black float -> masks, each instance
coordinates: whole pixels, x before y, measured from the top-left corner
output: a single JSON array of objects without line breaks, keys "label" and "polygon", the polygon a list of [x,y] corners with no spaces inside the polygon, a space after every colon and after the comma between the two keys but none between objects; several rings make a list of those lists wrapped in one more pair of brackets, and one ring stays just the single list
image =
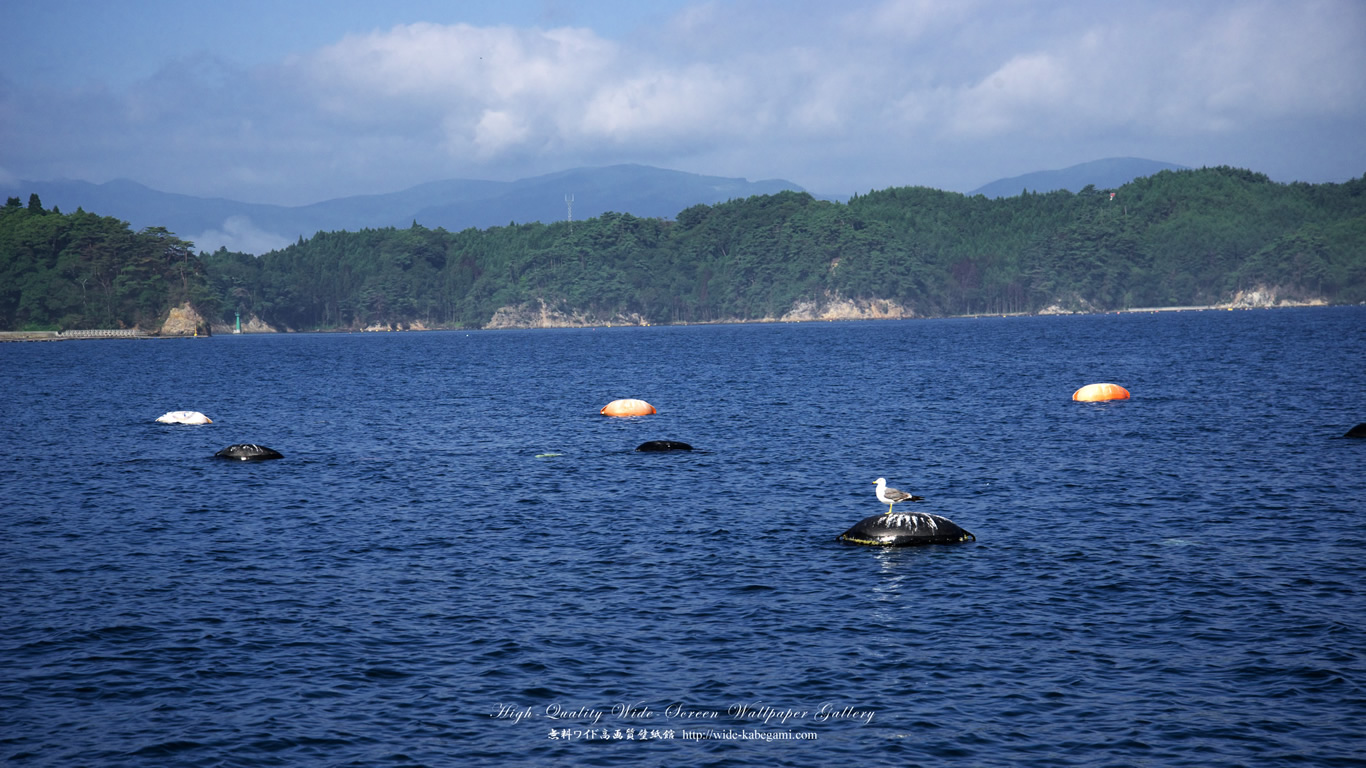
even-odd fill
[{"label": "black float", "polygon": [[283,458],[283,454],[264,446],[253,444],[233,444],[215,453],[214,456],[217,458],[246,461],[254,461]]},{"label": "black float", "polygon": [[977,540],[974,535],[946,518],[928,513],[902,513],[890,514],[884,513],[863,519],[839,536],[837,540],[857,544],[879,546],[909,546],[939,544],[951,544]]},{"label": "black float", "polygon": [[689,444],[683,442],[668,440],[652,440],[637,446],[636,451],[645,452],[691,451],[694,448]]}]

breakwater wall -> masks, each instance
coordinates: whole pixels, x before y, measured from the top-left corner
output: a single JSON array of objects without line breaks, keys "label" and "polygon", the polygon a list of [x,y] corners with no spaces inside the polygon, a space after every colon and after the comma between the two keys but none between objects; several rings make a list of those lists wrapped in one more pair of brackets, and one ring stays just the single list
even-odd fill
[{"label": "breakwater wall", "polygon": [[77,329],[60,331],[22,331],[0,332],[0,341],[40,341],[107,338],[152,338],[146,332],[136,329]]}]

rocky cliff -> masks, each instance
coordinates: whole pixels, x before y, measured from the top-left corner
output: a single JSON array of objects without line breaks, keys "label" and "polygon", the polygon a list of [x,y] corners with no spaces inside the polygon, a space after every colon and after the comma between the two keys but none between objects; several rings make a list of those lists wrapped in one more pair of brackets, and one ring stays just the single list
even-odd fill
[{"label": "rocky cliff", "polygon": [[642,326],[649,325],[645,318],[635,313],[618,313],[605,318],[579,311],[567,311],[550,306],[543,299],[514,306],[506,306],[498,309],[484,328],[491,329],[587,327],[618,326]]},{"label": "rocky cliff", "polygon": [[785,322],[882,319],[900,319],[914,317],[914,312],[905,308],[896,301],[881,299],[850,299],[834,294],[828,293],[818,300],[803,300],[796,302],[792,308],[778,320]]},{"label": "rocky cliff", "polygon": [[158,332],[161,337],[180,336],[210,335],[209,325],[188,302],[178,307],[173,307]]}]

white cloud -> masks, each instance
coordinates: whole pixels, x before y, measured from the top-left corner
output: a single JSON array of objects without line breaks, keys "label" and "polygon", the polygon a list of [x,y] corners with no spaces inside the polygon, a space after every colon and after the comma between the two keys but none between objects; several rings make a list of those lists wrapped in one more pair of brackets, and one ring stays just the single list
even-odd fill
[{"label": "white cloud", "polygon": [[601,85],[583,107],[581,120],[577,121],[581,141],[589,142],[605,140],[621,144],[639,144],[658,141],[670,144],[689,137],[703,137],[709,141],[720,135],[731,137],[750,134],[749,126],[756,116],[753,101],[746,98],[747,83],[704,65],[675,71],[659,70],[634,75]]},{"label": "white cloud", "polygon": [[957,112],[951,125],[953,132],[989,136],[1020,128],[1022,122],[1036,120],[1041,112],[1052,112],[1066,107],[1069,100],[1075,97],[1076,89],[1069,67],[1053,55],[1040,53],[1020,56],[1009,61],[983,81],[962,93],[956,107]]},{"label": "white cloud", "polygon": [[489,109],[483,112],[473,131],[472,142],[481,157],[497,156],[509,148],[520,145],[532,136],[531,126],[521,117],[509,111]]},{"label": "white cloud", "polygon": [[290,245],[294,241],[283,236],[263,230],[255,226],[247,216],[231,216],[223,222],[221,229],[208,230],[196,236],[188,238],[199,252],[215,252],[221,247],[231,251],[258,255]]},{"label": "white cloud", "polygon": [[568,28],[545,30],[504,27],[479,28],[464,24],[446,26],[420,23],[348,38],[293,63],[323,95],[323,106],[344,115],[373,108],[376,103],[421,103],[441,110],[472,109],[479,113],[487,108],[505,110],[514,105],[526,108],[546,101],[555,102],[581,94],[603,76],[603,69],[616,64],[617,54],[614,44],[596,37],[590,30]]},{"label": "white cloud", "polygon": [[1124,127],[1186,136],[1239,131],[1254,121],[1297,115],[1326,115],[1359,109],[1364,90],[1366,17],[1359,6],[1325,3],[1307,6],[1267,3],[1232,5],[1224,3],[1139,15],[1137,9],[1090,18],[1037,45],[1023,47],[978,82],[957,91],[950,107],[949,130],[975,136],[1004,136],[1012,133],[1073,135]]},{"label": "white cloud", "polygon": [[428,121],[440,131],[442,143],[451,156],[485,162],[547,151],[593,154],[607,147],[649,149],[753,135],[762,127],[754,124],[760,104],[757,72],[736,71],[693,62],[662,62],[646,50],[626,50],[583,29],[526,30],[418,24],[346,39],[295,65],[314,83],[321,108],[345,120],[366,123],[387,119],[412,122]]},{"label": "white cloud", "polygon": [[[984,5],[983,0],[887,0],[876,5],[866,13],[855,10],[851,16],[858,20],[861,28],[876,35],[896,38],[906,41],[920,40],[931,34],[937,34],[949,29],[959,28],[981,13]],[[988,0],[987,11],[994,13],[1009,13],[999,5],[1001,0]]]},{"label": "white cloud", "polygon": [[[1259,169],[1270,162],[1311,163],[1320,175],[1334,162],[1322,139],[1337,142],[1343,178],[1366,167],[1366,137],[1340,128],[1366,119],[1366,5],[1356,0],[1320,0],[1293,4],[1256,0],[1097,2],[1093,0],[887,0],[836,5],[812,0],[691,3],[666,22],[614,40],[586,26],[548,28],[415,23],[344,37],[328,45],[245,69],[211,56],[185,58],[129,88],[59,89],[22,80],[0,81],[0,164],[21,178],[133,178],[166,190],[296,204],[453,177],[508,179],[593,164],[636,162],[728,176],[784,177],[818,191],[843,192],[900,184],[931,184],[963,189],[1006,175],[1115,155],[1151,154],[1157,159],[1199,165],[1216,145],[1223,161]],[[1314,151],[1291,156],[1283,136],[1316,135]]]}]

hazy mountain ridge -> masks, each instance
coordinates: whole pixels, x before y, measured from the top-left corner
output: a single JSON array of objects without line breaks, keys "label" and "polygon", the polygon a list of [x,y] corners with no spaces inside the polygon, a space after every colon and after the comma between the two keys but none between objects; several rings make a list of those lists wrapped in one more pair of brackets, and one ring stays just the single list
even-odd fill
[{"label": "hazy mountain ridge", "polygon": [[573,217],[582,220],[610,211],[644,217],[669,218],[691,206],[804,189],[786,180],[749,181],[741,178],[715,177],[638,165],[617,165],[597,168],[580,168],[509,182],[463,179],[429,182],[393,193],[344,197],[301,206],[260,204],[163,192],[123,178],[102,184],[80,181],[20,181],[2,190],[7,196],[38,194],[45,205],[73,213],[78,207],[127,221],[134,230],[161,225],[203,251],[227,250],[258,254],[280,248],[323,231],[356,231],[367,228],[406,227],[415,221],[426,227],[457,231],[519,223],[563,221],[570,213],[566,196],[572,196]]},{"label": "hazy mountain ridge", "polygon": [[[164,192],[124,178],[101,184],[72,180],[18,182],[2,190],[9,195],[39,194],[44,203],[68,212],[81,208],[128,221],[134,230],[162,225],[201,251],[229,250],[257,254],[278,249],[322,231],[356,231],[367,228],[406,227],[415,221],[423,226],[458,231],[519,223],[563,221],[571,212],[575,220],[586,220],[610,211],[643,217],[671,218],[688,207],[787,191],[806,191],[800,186],[782,179],[751,181],[741,178],[709,176],[640,165],[626,164],[592,168],[577,168],[509,182],[471,179],[453,179],[425,183],[391,193],[342,197],[300,206],[269,205]],[[1053,171],[1042,171],[992,182],[971,193],[1006,198],[1027,189],[1037,192],[1065,189],[1076,192],[1090,184],[1100,188],[1116,188],[1136,178],[1183,166],[1137,158],[1108,158]],[[835,196],[815,195],[821,199],[836,200]]]},{"label": "hazy mountain ridge", "polygon": [[1096,160],[1056,170],[1039,171],[995,181],[973,190],[970,194],[981,194],[990,198],[1010,197],[1019,195],[1025,190],[1035,193],[1043,193],[1063,189],[1076,193],[1090,185],[1100,189],[1116,189],[1138,178],[1149,176],[1164,170],[1189,170],[1184,166],[1141,158],[1123,157]]}]

